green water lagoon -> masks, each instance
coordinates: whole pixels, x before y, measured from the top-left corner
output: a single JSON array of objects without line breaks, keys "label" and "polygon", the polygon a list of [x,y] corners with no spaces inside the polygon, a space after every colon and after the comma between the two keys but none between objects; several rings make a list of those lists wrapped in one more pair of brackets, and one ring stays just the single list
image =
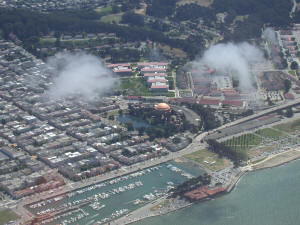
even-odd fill
[{"label": "green water lagoon", "polygon": [[203,202],[199,203],[187,208],[166,215],[150,218],[133,224],[136,225],[212,225],[300,225],[300,161],[295,161],[279,167],[252,172],[245,175],[240,181],[234,190],[228,194],[211,201]]}]

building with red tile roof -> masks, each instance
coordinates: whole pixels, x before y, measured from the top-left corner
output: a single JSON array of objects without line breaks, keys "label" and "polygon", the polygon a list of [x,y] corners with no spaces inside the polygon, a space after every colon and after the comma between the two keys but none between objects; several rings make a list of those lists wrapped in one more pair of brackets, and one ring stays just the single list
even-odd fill
[{"label": "building with red tile roof", "polygon": [[294,95],[290,93],[285,93],[284,96],[285,99],[292,100],[294,99]]},{"label": "building with red tile roof", "polygon": [[217,99],[200,99],[199,102],[199,104],[206,105],[211,105],[220,106],[221,101]]}]

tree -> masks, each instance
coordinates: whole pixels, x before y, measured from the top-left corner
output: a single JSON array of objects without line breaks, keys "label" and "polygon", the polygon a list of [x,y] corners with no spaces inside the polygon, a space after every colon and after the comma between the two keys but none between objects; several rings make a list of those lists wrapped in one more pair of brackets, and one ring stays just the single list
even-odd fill
[{"label": "tree", "polygon": [[129,122],[127,123],[125,123],[126,128],[127,126],[128,131],[133,131],[134,129],[133,124]]},{"label": "tree", "polygon": [[125,23],[137,26],[144,26],[144,17],[142,15],[131,12],[127,12],[123,14],[121,22],[124,23]]},{"label": "tree", "polygon": [[115,14],[120,12],[121,10],[119,6],[115,4],[112,6],[112,13],[114,13]]},{"label": "tree", "polygon": [[238,87],[239,85],[239,79],[233,78],[232,80],[232,84],[234,88]]},{"label": "tree", "polygon": [[286,114],[285,112],[286,117],[290,118],[293,117],[293,113],[294,114],[292,109],[290,106],[288,109],[287,107]]},{"label": "tree", "polygon": [[291,87],[291,81],[289,79],[285,79],[284,81],[285,93],[288,93]]},{"label": "tree", "polygon": [[150,0],[151,4],[147,4],[146,14],[151,16],[163,18],[171,15],[174,11],[176,7],[176,4],[177,0]]},{"label": "tree", "polygon": [[290,66],[291,69],[293,70],[297,70],[299,67],[298,63],[295,61],[293,61]]},{"label": "tree", "polygon": [[145,127],[142,127],[138,128],[139,137],[140,136],[142,136],[143,135],[145,131]]},{"label": "tree", "polygon": [[286,69],[288,66],[287,60],[286,59],[282,59],[281,67],[282,69]]},{"label": "tree", "polygon": [[57,37],[55,42],[55,46],[58,48],[62,47],[61,46],[61,44],[60,37]]},{"label": "tree", "polygon": [[181,141],[179,137],[176,137],[171,141],[175,144],[179,144]]}]

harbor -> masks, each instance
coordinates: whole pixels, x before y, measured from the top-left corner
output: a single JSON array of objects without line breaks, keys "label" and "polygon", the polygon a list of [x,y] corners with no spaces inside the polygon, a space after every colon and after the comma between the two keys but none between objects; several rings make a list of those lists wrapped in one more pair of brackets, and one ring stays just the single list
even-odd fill
[{"label": "harbor", "polygon": [[60,224],[64,225],[73,224],[103,224],[114,220],[122,216],[127,215],[134,210],[148,203],[164,196],[170,189],[186,180],[202,174],[202,170],[191,166],[185,163],[172,162],[165,163],[106,181],[79,189],[41,201],[32,203],[25,206],[28,211],[35,215],[35,221],[41,224]]}]

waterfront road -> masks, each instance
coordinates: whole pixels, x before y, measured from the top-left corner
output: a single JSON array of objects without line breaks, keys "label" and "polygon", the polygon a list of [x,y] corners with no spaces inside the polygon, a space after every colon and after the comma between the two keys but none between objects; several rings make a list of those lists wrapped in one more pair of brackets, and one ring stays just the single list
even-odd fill
[{"label": "waterfront road", "polygon": [[243,118],[224,125],[208,132],[204,132],[200,134],[194,138],[191,144],[184,149],[177,152],[171,152],[169,155],[139,163],[131,166],[124,166],[117,170],[94,177],[82,180],[83,181],[69,183],[63,187],[62,187],[50,192],[46,192],[38,193],[32,196],[29,196],[19,201],[17,210],[16,211],[23,215],[27,219],[29,215],[27,211],[25,215],[25,210],[20,210],[24,205],[44,199],[61,194],[80,188],[104,181],[143,169],[145,168],[154,166],[168,161],[173,160],[186,154],[205,148],[205,145],[200,142],[209,134],[225,128],[245,122],[276,111],[288,107],[296,105],[300,103],[300,99],[296,99],[282,105],[273,107]]}]

